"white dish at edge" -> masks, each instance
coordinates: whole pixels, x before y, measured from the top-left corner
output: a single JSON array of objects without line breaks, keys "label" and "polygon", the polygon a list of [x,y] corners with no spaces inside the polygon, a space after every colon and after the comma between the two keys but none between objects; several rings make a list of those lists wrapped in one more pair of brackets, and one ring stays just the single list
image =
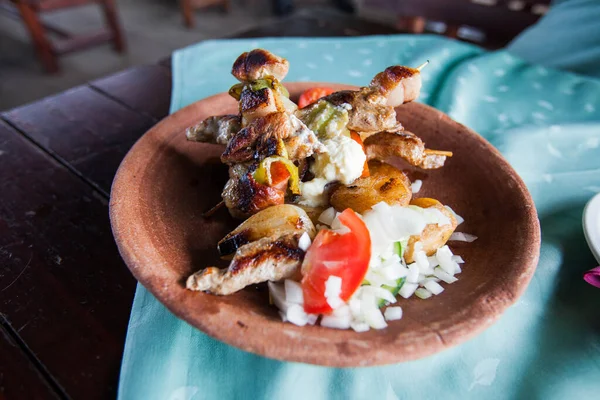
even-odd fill
[{"label": "white dish at edge", "polygon": [[597,261],[600,265],[600,193],[592,198],[586,205],[583,212],[583,225],[585,238],[591,250]]}]

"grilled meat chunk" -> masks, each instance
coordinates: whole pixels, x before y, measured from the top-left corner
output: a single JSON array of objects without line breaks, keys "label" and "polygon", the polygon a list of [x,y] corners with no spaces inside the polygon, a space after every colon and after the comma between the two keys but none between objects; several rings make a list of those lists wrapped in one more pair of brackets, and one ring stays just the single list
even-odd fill
[{"label": "grilled meat chunk", "polygon": [[289,69],[289,62],[285,59],[277,56],[266,50],[260,49],[255,49],[251,51],[242,53],[235,61],[232,68],[232,75],[241,82],[253,81],[269,77],[273,77],[280,81],[286,76]]},{"label": "grilled meat chunk", "polygon": [[421,139],[411,132],[404,131],[402,132],[382,132],[374,134],[366,138],[364,142],[365,151],[369,160],[374,159],[384,161],[393,157],[400,157],[412,165],[425,169],[435,169],[440,168],[444,165],[446,158],[452,156],[452,152],[432,150],[426,149]]},{"label": "grilled meat chunk", "polygon": [[288,180],[283,181],[273,186],[264,185],[257,182],[253,177],[252,173],[256,168],[256,164],[236,164],[230,167],[229,172],[230,178],[226,184],[222,193],[222,197],[226,206],[233,217],[242,219],[254,214],[270,206],[278,205],[284,203]]},{"label": "grilled meat chunk", "polygon": [[271,113],[275,113],[279,111],[283,111],[283,106],[280,101],[278,94],[270,88],[263,88],[255,91],[247,88],[242,91],[239,103],[240,112],[243,118],[243,126],[246,126],[256,119],[263,117]]},{"label": "grilled meat chunk", "polygon": [[[371,133],[383,131],[397,131],[402,129],[402,126],[397,122],[394,108],[385,104],[385,98],[381,96],[377,93],[373,93],[371,89],[367,88],[362,88],[356,91],[347,90],[335,92],[321,99],[321,101],[327,101],[336,106],[342,106],[346,104],[352,106],[348,110],[348,114],[349,120],[347,126],[348,129],[362,133]],[[311,109],[318,106],[318,102],[301,110],[303,115],[309,114]]]},{"label": "grilled meat chunk", "polygon": [[226,145],[234,134],[238,132],[241,128],[241,117],[238,115],[222,115],[220,116],[212,116],[191,127],[186,130],[186,138],[191,141],[201,142]]},{"label": "grilled meat chunk", "polygon": [[[421,76],[419,70],[401,66],[393,66],[388,68],[374,77],[369,87],[363,87],[358,90],[346,90],[335,92],[321,99],[337,106],[348,105],[352,107],[348,109],[349,119],[347,128],[365,135],[383,131],[395,132],[402,130],[402,126],[397,122],[394,107],[415,100],[418,96],[421,86]],[[298,115],[305,118],[311,115],[311,111],[319,107],[319,101],[298,112]]]},{"label": "grilled meat chunk", "polygon": [[[304,257],[304,251],[298,248],[298,241],[305,232],[312,238],[316,232],[314,226],[304,211],[294,205],[282,205],[267,209],[255,215],[245,222],[219,243],[222,243],[242,234],[250,242],[242,245],[238,248],[228,268],[224,269],[209,267],[190,276],[185,284],[189,290],[208,291],[214,294],[225,295],[236,292],[249,285],[267,281],[276,281],[293,277],[298,273]],[[261,236],[268,233],[268,236]]]},{"label": "grilled meat chunk", "polygon": [[325,151],[324,147],[315,136],[298,118],[285,112],[275,112],[256,119],[250,124],[232,136],[225,151],[221,157],[222,162],[230,164],[254,161],[258,161],[284,150],[277,147],[282,140],[289,159],[296,161],[308,157],[314,153]]},{"label": "grilled meat chunk", "polygon": [[401,66],[390,66],[375,76],[371,82],[370,89],[378,93],[386,99],[385,104],[392,107],[396,107],[408,102],[416,100],[420,92],[422,82],[419,70],[412,68]]}]

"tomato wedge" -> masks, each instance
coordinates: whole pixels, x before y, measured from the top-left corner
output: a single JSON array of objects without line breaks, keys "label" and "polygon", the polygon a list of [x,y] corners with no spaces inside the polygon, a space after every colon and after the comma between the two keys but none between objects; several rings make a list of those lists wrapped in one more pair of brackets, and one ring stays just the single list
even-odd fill
[{"label": "tomato wedge", "polygon": [[317,87],[308,89],[302,93],[299,99],[298,104],[298,108],[303,108],[334,92],[334,90],[330,88],[324,87]]},{"label": "tomato wedge", "polygon": [[[350,131],[351,137],[351,138],[359,144],[360,144],[362,148],[364,153],[366,154],[363,142],[360,136],[357,132],[354,131]],[[365,160],[364,166],[363,167],[363,171],[360,177],[362,178],[365,177],[369,177],[370,175],[369,169],[368,166],[368,160]]]},{"label": "tomato wedge", "polygon": [[280,162],[275,162],[271,164],[270,171],[272,182],[272,187],[282,188],[284,191],[291,175],[284,163]]},{"label": "tomato wedge", "polygon": [[367,272],[371,254],[371,241],[368,229],[360,217],[352,209],[346,209],[337,218],[350,231],[342,234],[327,229],[321,230],[306,253],[302,267],[303,278],[301,283],[304,297],[304,312],[315,314],[329,314],[332,310],[325,296],[325,285],[330,276],[338,276],[342,281],[340,298],[346,302],[360,286]]}]

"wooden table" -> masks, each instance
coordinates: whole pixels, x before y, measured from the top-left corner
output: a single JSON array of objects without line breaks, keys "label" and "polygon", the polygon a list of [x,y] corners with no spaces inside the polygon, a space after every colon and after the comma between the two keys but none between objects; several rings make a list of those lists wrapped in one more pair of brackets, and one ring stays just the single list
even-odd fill
[{"label": "wooden table", "polygon": [[[90,398],[115,398],[127,326],[135,288],[135,281],[121,259],[113,239],[108,218],[108,205],[111,182],[120,162],[135,141],[153,125],[168,114],[171,90],[170,59],[157,64],[135,67],[18,108],[0,113],[0,333],[0,399]],[[287,36],[345,36],[395,33],[394,29],[345,16],[301,14],[242,33],[235,37]]]}]

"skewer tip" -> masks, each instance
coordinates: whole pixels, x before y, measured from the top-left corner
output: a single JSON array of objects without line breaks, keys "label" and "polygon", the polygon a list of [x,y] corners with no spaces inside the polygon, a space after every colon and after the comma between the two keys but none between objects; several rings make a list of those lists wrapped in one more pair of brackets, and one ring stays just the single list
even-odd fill
[{"label": "skewer tip", "polygon": [[415,70],[421,71],[424,67],[428,65],[430,61],[428,60],[422,64],[414,69],[417,69]]}]

